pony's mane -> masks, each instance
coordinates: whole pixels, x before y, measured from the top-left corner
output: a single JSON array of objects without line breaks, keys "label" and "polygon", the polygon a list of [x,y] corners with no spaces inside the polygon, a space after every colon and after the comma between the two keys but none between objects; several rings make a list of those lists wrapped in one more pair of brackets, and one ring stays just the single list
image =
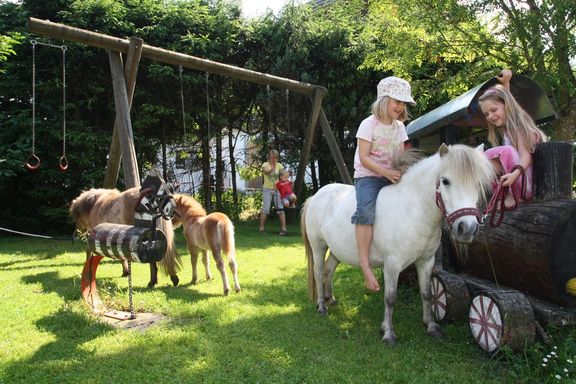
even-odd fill
[{"label": "pony's mane", "polygon": [[438,152],[434,156],[427,157],[419,161],[408,169],[402,180],[408,179],[417,176],[411,176],[417,172],[416,170],[424,168],[425,174],[430,175],[434,172],[436,178],[445,170],[451,170],[460,181],[481,191],[481,198],[485,201],[485,191],[488,189],[495,177],[493,166],[487,158],[480,152],[475,149],[465,145],[457,144],[448,146],[448,152],[441,156]]},{"label": "pony's mane", "polygon": [[441,157],[441,165],[442,169],[450,169],[455,173],[459,180],[462,180],[466,185],[470,185],[482,191],[482,199],[486,198],[484,192],[488,189],[495,177],[495,172],[493,166],[484,154],[466,145],[457,144],[449,146],[449,152]]},{"label": "pony's mane", "polygon": [[409,149],[395,153],[392,159],[392,167],[397,170],[401,171],[403,173],[406,171],[416,163],[424,158],[425,156],[421,150],[414,148]]},{"label": "pony's mane", "polygon": [[206,216],[206,212],[202,205],[194,198],[191,196],[180,194],[175,194],[174,198],[176,202],[178,212],[181,216],[186,217],[191,217]]}]

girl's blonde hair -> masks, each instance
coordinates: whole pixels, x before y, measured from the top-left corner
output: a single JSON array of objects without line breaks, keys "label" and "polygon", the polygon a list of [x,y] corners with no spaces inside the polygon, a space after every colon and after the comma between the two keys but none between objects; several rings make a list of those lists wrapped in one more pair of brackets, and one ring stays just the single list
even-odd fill
[{"label": "girl's blonde hair", "polygon": [[[371,108],[372,110],[372,114],[381,122],[387,121],[392,118],[388,115],[387,109],[390,98],[389,96],[384,96],[379,98],[373,103]],[[405,104],[405,108],[401,115],[398,118],[399,121],[403,122],[407,120],[409,115],[406,102]]]},{"label": "girl's blonde hair", "polygon": [[547,141],[547,138],[543,131],[538,128],[529,114],[520,106],[511,93],[500,84],[488,89],[478,100],[481,108],[482,102],[489,100],[499,103],[504,104],[505,118],[505,125],[501,127],[497,127],[487,121],[488,129],[488,141],[494,146],[499,145],[498,135],[503,137],[505,130],[514,147],[518,149],[518,142],[519,138],[523,139],[530,153],[534,153],[535,147],[537,143]]},{"label": "girl's blonde hair", "polygon": [[268,156],[270,155],[275,156],[273,157],[277,160],[279,160],[279,153],[276,149],[273,149],[269,150]]}]

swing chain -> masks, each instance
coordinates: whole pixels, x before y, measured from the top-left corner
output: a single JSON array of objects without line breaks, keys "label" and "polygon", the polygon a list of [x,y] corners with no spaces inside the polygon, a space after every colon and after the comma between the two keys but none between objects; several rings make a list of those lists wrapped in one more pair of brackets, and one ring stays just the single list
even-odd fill
[{"label": "swing chain", "polygon": [[127,259],[128,269],[128,276],[129,296],[129,303],[130,315],[130,319],[135,319],[136,317],[134,312],[133,303],[133,293],[132,280],[131,261]]},{"label": "swing chain", "polygon": [[32,95],[31,99],[32,109],[32,144],[31,153],[26,162],[25,165],[28,170],[33,171],[37,170],[40,166],[40,161],[39,157],[35,153],[35,127],[36,117],[35,119],[36,111],[36,86],[35,88],[36,80],[36,70],[35,47],[37,43],[35,40],[32,40],[32,55],[33,59],[32,68]]},{"label": "swing chain", "polygon": [[205,79],[206,77],[206,95],[207,115],[207,135],[209,141],[210,139],[210,104],[209,85],[209,72],[206,72]]},{"label": "swing chain", "polygon": [[31,99],[32,105],[32,152],[31,156],[35,156],[35,125],[36,117],[35,119],[36,111],[36,60],[35,49],[37,42],[34,40],[32,40],[32,97],[32,101]]},{"label": "swing chain", "polygon": [[289,89],[287,89],[285,90],[286,102],[286,131],[288,135],[291,133],[290,130],[290,125],[289,106]]},{"label": "swing chain", "polygon": [[183,87],[183,68],[180,64],[179,69],[180,90],[181,101],[182,115],[183,130],[184,136],[184,142],[186,145],[186,138],[187,134],[186,129],[185,105]]},{"label": "swing chain", "polygon": [[268,121],[269,127],[273,130],[272,124],[271,105],[270,89],[270,85],[268,84],[266,85],[267,99],[268,108],[267,112],[268,116]]},{"label": "swing chain", "polygon": [[63,139],[62,156],[59,162],[59,166],[62,171],[65,171],[68,167],[68,162],[66,156],[66,55],[65,55],[67,48],[64,44],[61,46],[62,52],[62,110],[63,132]]}]

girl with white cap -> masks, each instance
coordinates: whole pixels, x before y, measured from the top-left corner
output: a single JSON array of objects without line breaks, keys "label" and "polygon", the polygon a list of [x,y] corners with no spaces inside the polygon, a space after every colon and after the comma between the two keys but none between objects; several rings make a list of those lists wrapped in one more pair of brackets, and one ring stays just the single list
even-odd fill
[{"label": "girl with white cap", "polygon": [[377,87],[377,99],[372,105],[372,114],[361,122],[356,135],[357,145],[354,161],[354,183],[356,192],[357,208],[351,219],[352,224],[356,225],[356,238],[360,264],[365,280],[366,287],[372,291],[378,291],[380,286],[371,269],[369,258],[369,253],[372,240],[376,199],[381,188],[399,182],[402,173],[392,167],[392,159],[395,153],[404,150],[404,143],[408,138],[404,123],[408,116],[406,104],[417,105],[411,95],[411,87],[407,81],[397,77],[386,77],[380,81]]}]

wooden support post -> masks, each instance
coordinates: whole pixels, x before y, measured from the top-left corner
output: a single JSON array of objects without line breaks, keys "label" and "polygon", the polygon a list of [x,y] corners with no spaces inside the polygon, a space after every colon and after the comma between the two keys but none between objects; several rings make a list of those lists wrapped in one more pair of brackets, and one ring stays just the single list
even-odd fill
[{"label": "wooden support post", "polygon": [[[126,84],[128,100],[128,108],[131,108],[136,81],[137,74],[143,45],[143,40],[139,38],[131,37],[124,70],[124,76],[126,80]],[[105,177],[103,185],[104,188],[114,188],[116,187],[121,159],[121,148],[119,134],[119,127],[118,117],[116,117],[112,138],[108,160]]]},{"label": "wooden support post", "polygon": [[338,144],[330,126],[329,122],[322,107],[321,107],[320,112],[319,120],[325,138],[331,151],[333,158],[334,159],[339,172],[343,183],[348,184],[353,184],[352,178],[349,173],[339,148]]},{"label": "wooden support post", "polygon": [[133,138],[133,134],[130,116],[130,111],[126,86],[126,82],[124,77],[121,53],[117,52],[109,52],[109,58],[111,69],[115,103],[116,111],[116,121],[118,122],[120,143],[123,161],[122,160],[126,188],[132,188],[140,185],[140,180]]},{"label": "wooden support post", "polygon": [[312,98],[312,108],[305,136],[304,146],[302,150],[294,187],[294,191],[297,196],[301,195],[307,164],[315,134],[315,130],[317,125],[321,107],[322,99],[326,92],[320,88],[316,89]]},{"label": "wooden support post", "polygon": [[574,147],[572,142],[553,142],[538,143],[533,157],[534,161],[534,196],[536,200],[543,201],[562,199],[571,199],[572,193],[573,167],[573,155]]}]

